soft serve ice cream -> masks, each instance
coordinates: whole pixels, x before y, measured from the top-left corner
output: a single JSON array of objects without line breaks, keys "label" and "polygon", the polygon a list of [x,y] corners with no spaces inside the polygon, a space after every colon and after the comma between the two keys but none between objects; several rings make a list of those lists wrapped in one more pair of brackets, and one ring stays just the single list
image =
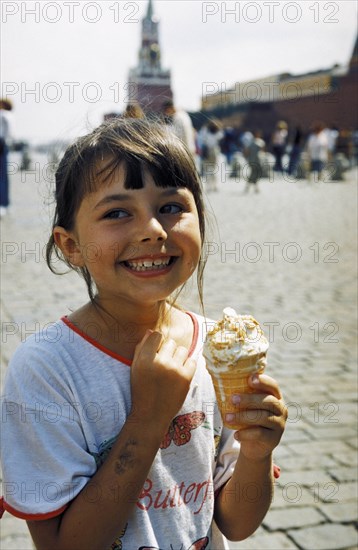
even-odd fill
[{"label": "soft serve ice cream", "polygon": [[[248,385],[248,378],[252,373],[262,373],[266,366],[266,356],[269,344],[258,322],[251,315],[238,315],[233,308],[225,308],[221,319],[208,331],[203,350],[203,354],[207,362],[207,368],[212,378],[219,406],[223,419],[226,413],[237,411],[231,400],[232,394],[249,393],[255,391]],[[235,424],[227,424],[227,427],[235,429]]]}]

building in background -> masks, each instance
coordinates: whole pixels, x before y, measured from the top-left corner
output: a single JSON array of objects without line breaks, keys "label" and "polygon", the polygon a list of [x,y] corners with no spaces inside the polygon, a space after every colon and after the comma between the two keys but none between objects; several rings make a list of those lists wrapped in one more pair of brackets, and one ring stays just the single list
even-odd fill
[{"label": "building in background", "polygon": [[203,121],[211,117],[220,119],[224,125],[252,130],[260,128],[268,137],[279,120],[286,120],[290,129],[300,125],[303,131],[308,132],[314,120],[322,120],[330,127],[335,127],[349,131],[355,131],[358,126],[358,109],[357,105],[358,81],[358,38],[355,43],[350,63],[345,66],[336,65],[331,68],[298,75],[284,73],[246,82],[237,82],[231,89],[226,89],[224,84],[217,84],[207,85],[207,93],[202,99],[201,112],[191,114],[196,126],[200,127]]},{"label": "building in background", "polygon": [[153,11],[153,1],[149,0],[146,14],[142,21],[141,46],[139,52],[139,57],[137,66],[129,70],[129,77],[127,85],[127,103],[138,103],[146,114],[153,114],[155,115],[161,113],[163,102],[173,99],[173,95],[171,87],[171,75],[170,70],[163,69],[161,65],[161,52],[159,40],[159,22]]}]

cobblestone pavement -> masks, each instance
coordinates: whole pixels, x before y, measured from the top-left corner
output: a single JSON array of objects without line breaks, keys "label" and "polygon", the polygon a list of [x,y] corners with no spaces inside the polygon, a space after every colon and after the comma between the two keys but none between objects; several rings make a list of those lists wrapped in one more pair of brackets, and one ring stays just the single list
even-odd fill
[{"label": "cobblestone pavement", "polygon": [[[221,189],[208,197],[216,220],[208,245],[209,259],[206,271],[205,300],[207,315],[216,318],[226,305],[251,313],[263,324],[271,342],[268,371],[280,381],[289,411],[289,419],[283,440],[275,454],[275,461],[283,468],[272,506],[262,525],[252,537],[242,543],[232,543],[232,549],[273,549],[332,550],[357,548],[357,485],[356,392],[357,388],[356,353],[356,275],[357,171],[353,170],[346,174],[346,180],[340,183],[290,182],[281,177],[260,181],[260,193],[244,193],[244,181],[227,179],[223,165]],[[34,172],[15,173],[12,179],[13,202],[10,213],[1,221],[2,239],[2,375],[17,344],[35,330],[46,330],[46,325],[87,300],[83,282],[76,275],[54,276],[44,267],[43,256],[49,221],[49,178],[42,160]],[[24,550],[32,547],[24,522],[6,513],[1,522],[1,550]],[[198,309],[194,287],[181,300],[190,308]],[[255,494],[244,494],[241,498],[255,498]]]}]

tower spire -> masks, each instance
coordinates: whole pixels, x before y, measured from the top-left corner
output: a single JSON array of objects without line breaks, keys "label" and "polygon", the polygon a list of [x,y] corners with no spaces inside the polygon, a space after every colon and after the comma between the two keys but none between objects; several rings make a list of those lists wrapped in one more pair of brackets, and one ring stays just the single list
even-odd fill
[{"label": "tower spire", "polygon": [[147,8],[147,11],[146,18],[151,20],[153,16],[154,11],[153,10],[153,5],[152,0],[149,0]]},{"label": "tower spire", "polygon": [[168,99],[172,99],[171,80],[170,70],[163,70],[161,63],[161,51],[159,37],[159,19],[154,15],[153,4],[152,0],[148,0],[147,9],[146,14],[142,20],[141,44],[138,59],[138,65],[129,71],[129,82],[133,84],[133,93],[130,99],[137,101],[146,112],[160,113],[162,104]]}]

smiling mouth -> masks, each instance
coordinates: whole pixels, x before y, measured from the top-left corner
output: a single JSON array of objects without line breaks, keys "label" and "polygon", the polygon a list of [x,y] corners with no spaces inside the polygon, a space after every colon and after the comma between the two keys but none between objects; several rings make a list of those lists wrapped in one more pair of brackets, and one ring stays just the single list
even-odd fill
[{"label": "smiling mouth", "polygon": [[175,257],[171,256],[169,257],[161,258],[150,260],[151,259],[135,260],[130,260],[122,262],[122,263],[126,268],[136,272],[157,271],[163,270],[169,266],[175,261]]}]

